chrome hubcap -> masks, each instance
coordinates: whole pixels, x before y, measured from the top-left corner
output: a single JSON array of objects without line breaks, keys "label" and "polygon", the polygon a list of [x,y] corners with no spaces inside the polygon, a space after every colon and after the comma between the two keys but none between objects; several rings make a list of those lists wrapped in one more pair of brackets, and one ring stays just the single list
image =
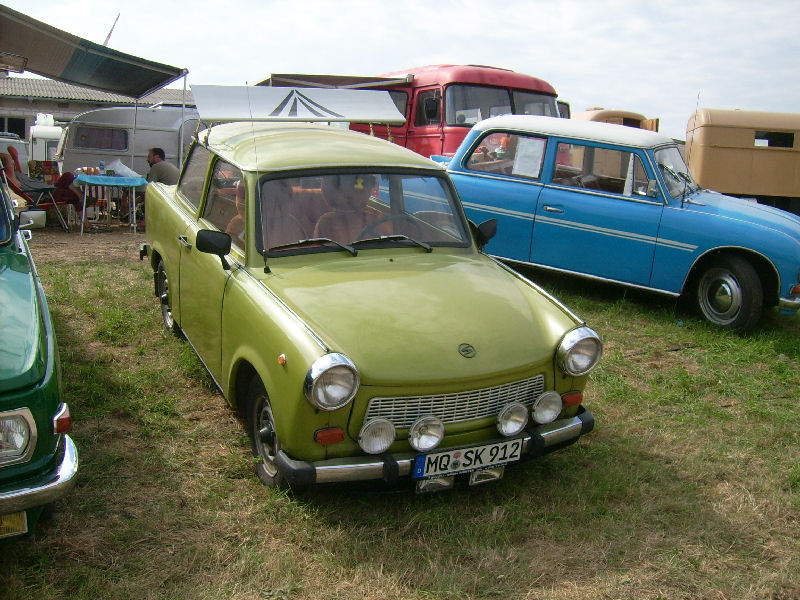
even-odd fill
[{"label": "chrome hubcap", "polygon": [[700,300],[702,308],[709,318],[722,323],[729,322],[735,318],[742,306],[742,295],[738,282],[730,273],[723,271],[706,274],[702,281],[700,288]]},{"label": "chrome hubcap", "polygon": [[276,453],[275,447],[276,443],[275,433],[271,411],[268,402],[263,399],[257,422],[258,430],[256,438],[256,444],[263,461],[263,466],[269,476],[273,476],[277,473],[277,469],[274,464]]}]

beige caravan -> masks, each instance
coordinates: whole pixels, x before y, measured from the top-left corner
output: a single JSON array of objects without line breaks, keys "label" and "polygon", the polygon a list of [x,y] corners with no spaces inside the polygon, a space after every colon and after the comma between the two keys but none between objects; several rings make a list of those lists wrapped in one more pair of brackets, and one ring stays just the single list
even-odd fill
[{"label": "beige caravan", "polygon": [[610,123],[648,130],[657,132],[659,128],[659,118],[647,119],[644,115],[629,111],[599,108],[591,108],[586,110],[572,113],[570,118],[575,119]]},{"label": "beige caravan", "polygon": [[757,201],[800,214],[800,114],[701,108],[692,115],[687,123],[686,156],[690,171],[695,180],[703,187],[731,195],[756,199]]}]

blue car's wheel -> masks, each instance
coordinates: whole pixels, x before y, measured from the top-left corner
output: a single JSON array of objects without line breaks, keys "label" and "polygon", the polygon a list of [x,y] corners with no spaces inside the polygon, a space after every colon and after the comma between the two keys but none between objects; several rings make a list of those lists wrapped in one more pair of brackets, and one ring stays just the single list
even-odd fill
[{"label": "blue car's wheel", "polygon": [[697,289],[697,304],[704,317],[714,324],[727,329],[746,330],[755,326],[761,317],[763,304],[763,291],[760,279],[751,263],[737,256],[732,255],[721,257],[701,274]]}]

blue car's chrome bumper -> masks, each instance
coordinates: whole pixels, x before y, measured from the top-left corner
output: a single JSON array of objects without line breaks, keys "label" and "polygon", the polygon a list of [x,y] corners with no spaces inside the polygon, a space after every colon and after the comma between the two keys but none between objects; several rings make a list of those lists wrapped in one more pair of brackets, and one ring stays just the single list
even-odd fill
[{"label": "blue car's chrome bumper", "polygon": [[72,439],[67,435],[63,435],[64,450],[61,462],[57,468],[45,478],[32,485],[12,486],[0,488],[0,514],[7,514],[17,512],[51,503],[63,496],[73,485],[78,468],[78,456],[76,447]]},{"label": "blue car's chrome bumper", "polygon": [[783,297],[779,299],[778,307],[780,311],[787,314],[792,314],[796,312],[800,309],[800,297]]},{"label": "blue car's chrome bumper", "polygon": [[[324,483],[370,480],[382,480],[395,484],[399,478],[411,475],[416,454],[410,453],[347,457],[310,462],[290,459],[283,451],[279,451],[276,457],[277,466],[291,484],[301,486]],[[569,445],[577,440],[580,436],[590,432],[594,426],[594,418],[589,411],[583,408],[577,416],[558,420],[549,424],[526,428],[523,440],[522,458],[528,458],[543,455]]]}]

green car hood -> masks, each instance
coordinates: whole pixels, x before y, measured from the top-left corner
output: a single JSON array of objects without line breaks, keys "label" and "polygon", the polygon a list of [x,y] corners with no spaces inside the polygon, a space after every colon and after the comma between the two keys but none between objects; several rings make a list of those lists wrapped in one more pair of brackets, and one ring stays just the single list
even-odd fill
[{"label": "green car hood", "polygon": [[45,353],[42,325],[36,287],[30,263],[25,255],[5,249],[0,248],[0,393],[35,385],[44,377],[46,366],[43,358]]},{"label": "green car hood", "polygon": [[[527,282],[485,256],[444,254],[435,251],[431,255],[409,250],[405,253],[361,252],[358,256],[284,269],[275,269],[265,282],[333,351],[345,354],[358,366],[363,384],[438,383],[479,379],[516,371],[532,365],[552,365],[553,352],[564,333],[578,324],[576,319],[559,304]],[[466,358],[458,349],[467,343],[475,349],[474,357]]]}]

